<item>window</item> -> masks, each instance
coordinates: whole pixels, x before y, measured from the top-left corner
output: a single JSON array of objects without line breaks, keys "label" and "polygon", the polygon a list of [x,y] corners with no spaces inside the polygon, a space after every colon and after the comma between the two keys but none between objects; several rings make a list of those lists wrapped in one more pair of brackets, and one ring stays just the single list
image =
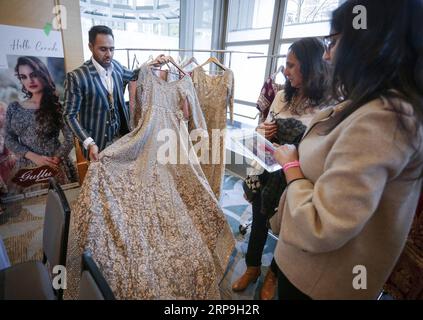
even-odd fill
[{"label": "window", "polygon": [[340,0],[288,0],[285,17],[285,24],[283,30],[283,39],[288,39],[304,37],[324,36],[329,33],[331,15],[332,11],[338,7]]},{"label": "window", "polygon": [[232,42],[258,40],[269,39],[271,30],[274,6],[276,2],[273,0],[231,0],[229,5],[228,28],[227,42]]},{"label": "window", "polygon": [[[282,70],[281,67],[285,67],[286,63],[286,57],[277,57],[276,60],[276,68],[277,69],[272,72],[273,73],[277,71]],[[284,42],[280,47],[279,55],[286,55],[289,49],[289,48],[292,44],[292,42]],[[279,84],[285,84],[285,78],[282,72],[277,72],[275,78],[275,82]]]},{"label": "window", "polygon": [[329,21],[331,18],[331,12],[339,6],[339,0],[289,0],[286,8],[285,25],[301,24],[305,24],[314,22]]},{"label": "window", "polygon": [[133,2],[129,0],[114,0],[113,4],[122,5],[130,5],[130,2]]},{"label": "window", "polygon": [[[262,52],[267,56],[260,59],[250,59],[242,55],[233,55],[232,63],[235,76],[236,90],[235,94],[236,104],[236,113],[241,114],[235,118],[241,126],[257,125],[257,120],[253,121],[249,118],[256,111],[255,105],[264,81],[268,77],[285,65],[287,57],[279,57],[287,54],[288,49],[293,42],[304,37],[324,36],[329,33],[331,14],[344,0],[289,0],[283,1],[261,0],[230,0],[227,27],[227,34],[225,48],[233,50],[257,51]],[[276,82],[283,85],[286,80],[280,71],[276,76]]]},{"label": "window", "polygon": [[[295,40],[305,37],[321,37],[329,34],[330,30],[330,22],[332,11],[336,9],[343,0],[288,0],[285,12],[285,20],[283,28],[282,37],[278,44],[279,50],[278,54],[286,55],[289,48]],[[286,63],[286,58],[282,57],[277,58],[276,67],[278,68]],[[278,73],[276,79],[276,83],[284,84],[285,79],[282,73]]]},{"label": "window", "polygon": [[146,6],[153,6],[154,4],[154,0],[135,0],[136,5],[137,7]]},{"label": "window", "polygon": [[[214,9],[214,0],[194,0],[194,13],[193,48],[198,49],[204,49],[209,50],[212,45],[213,19]],[[199,63],[203,62],[210,57],[210,53],[206,53],[196,52],[195,56]]]},{"label": "window", "polygon": [[[88,48],[88,31],[94,25],[100,24],[109,26],[114,32],[116,49],[129,48],[178,48],[179,42],[180,0],[103,0],[102,2],[96,1],[80,1],[84,50],[84,58],[88,59],[92,56]],[[131,52],[129,62],[126,51],[121,51],[117,50],[115,53],[115,59],[127,66],[132,67],[134,61],[143,62],[147,60],[152,52]]]},{"label": "window", "polygon": [[[273,14],[275,7],[275,0],[230,0],[227,27],[227,34],[225,46],[226,50],[263,53],[265,56],[269,51]],[[234,72],[235,78],[235,115],[234,119],[237,126],[253,127],[257,125],[258,119],[258,111],[255,106],[264,82],[266,71],[267,59],[249,59],[249,54],[243,54],[233,53],[231,59],[231,68]],[[229,63],[227,54],[225,63]]]},{"label": "window", "polygon": [[[231,69],[233,70],[235,77],[235,98],[245,102],[256,103],[261,89],[263,85],[263,80],[265,77],[266,59],[248,59],[249,55],[244,54],[232,53]],[[225,48],[229,50],[263,52],[267,52],[268,48],[268,45],[257,45],[253,46],[232,46]]]}]

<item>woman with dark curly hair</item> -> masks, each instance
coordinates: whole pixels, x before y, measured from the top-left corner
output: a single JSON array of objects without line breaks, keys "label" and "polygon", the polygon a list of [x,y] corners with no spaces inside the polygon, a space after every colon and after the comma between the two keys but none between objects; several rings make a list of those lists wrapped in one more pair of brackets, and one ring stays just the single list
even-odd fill
[{"label": "woman with dark curly hair", "polygon": [[[324,48],[323,42],[317,38],[304,38],[295,42],[289,47],[284,75],[287,80],[282,91],[278,92],[271,106],[266,120],[257,127],[257,131],[261,132],[268,140],[279,144],[290,143],[294,144],[298,143],[314,115],[323,108],[329,83],[329,75],[327,63],[322,59]],[[251,175],[247,177],[243,186],[246,198],[252,205],[252,211],[253,215],[250,235],[245,260],[247,268],[243,275],[233,283],[232,290],[236,292],[244,291],[250,284],[256,282],[261,274],[261,260],[268,233],[268,219],[274,214],[286,185],[285,175],[280,171],[271,173],[265,172],[259,175]],[[272,300],[276,293],[278,267],[273,259],[266,275],[259,295],[262,300]]]},{"label": "woman with dark curly hair", "polygon": [[[9,105],[6,117],[6,147],[18,157],[14,171],[16,172],[21,169],[34,167],[49,166],[58,172],[56,178],[62,184],[78,181],[76,169],[69,157],[70,152],[73,146],[73,136],[71,131],[64,123],[62,115],[62,108],[56,91],[56,87],[48,70],[44,63],[36,57],[24,56],[18,58],[15,70],[16,75],[22,84],[22,91],[25,95],[26,100],[22,102],[14,102]],[[60,141],[59,136],[62,131],[65,142]]]}]

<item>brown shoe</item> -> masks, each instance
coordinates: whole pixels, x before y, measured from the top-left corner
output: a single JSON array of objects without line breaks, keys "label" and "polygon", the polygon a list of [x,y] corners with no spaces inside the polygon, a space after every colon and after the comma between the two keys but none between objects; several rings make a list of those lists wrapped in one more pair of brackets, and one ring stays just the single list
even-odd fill
[{"label": "brown shoe", "polygon": [[261,268],[259,267],[247,267],[247,269],[243,275],[236,281],[234,282],[232,286],[232,290],[236,292],[245,290],[248,286],[251,283],[255,283],[260,275],[261,273]]},{"label": "brown shoe", "polygon": [[274,297],[276,292],[277,284],[277,277],[275,273],[274,274],[270,268],[269,269],[265,277],[265,278],[260,294],[260,299],[263,300],[273,300]]}]

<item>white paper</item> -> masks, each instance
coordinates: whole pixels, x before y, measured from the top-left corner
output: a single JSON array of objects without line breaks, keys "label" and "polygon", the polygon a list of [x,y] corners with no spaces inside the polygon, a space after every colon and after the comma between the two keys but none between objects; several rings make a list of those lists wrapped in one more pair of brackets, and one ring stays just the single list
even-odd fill
[{"label": "white paper", "polygon": [[250,133],[232,137],[233,142],[238,146],[239,153],[246,157],[255,161],[268,172],[273,172],[281,169],[282,168],[276,161],[273,156],[273,152],[275,151],[275,148],[271,142],[266,139],[261,135],[255,131]]}]

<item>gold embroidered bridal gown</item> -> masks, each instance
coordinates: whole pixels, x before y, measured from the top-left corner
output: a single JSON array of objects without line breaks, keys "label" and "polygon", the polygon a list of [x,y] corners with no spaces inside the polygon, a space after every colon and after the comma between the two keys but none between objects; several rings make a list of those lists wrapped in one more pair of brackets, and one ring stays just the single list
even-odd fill
[{"label": "gold embroidered bridal gown", "polygon": [[[72,211],[71,223],[70,252],[68,256],[69,296],[77,292],[80,258],[84,249],[89,249],[118,299],[220,299],[218,284],[222,278],[234,246],[234,240],[228,223],[198,163],[178,164],[161,164],[156,156],[164,142],[160,142],[159,133],[168,128],[178,137],[181,122],[183,132],[186,128],[181,109],[187,100],[190,108],[189,128],[207,129],[191,79],[187,76],[177,81],[168,82],[158,78],[146,64],[142,66],[137,83],[134,130],[101,153],[99,162],[91,164],[76,204]],[[185,150],[193,145],[189,139],[185,142],[178,138],[178,148]]]},{"label": "gold embroidered bridal gown", "polygon": [[220,198],[221,189],[225,168],[225,133],[227,118],[227,109],[229,106],[231,123],[233,120],[234,90],[234,76],[232,70],[226,69],[222,74],[214,75],[206,74],[203,68],[199,66],[192,71],[193,82],[205,117],[208,130],[210,147],[209,162],[202,164],[202,168],[206,176],[213,191],[218,199]]}]

